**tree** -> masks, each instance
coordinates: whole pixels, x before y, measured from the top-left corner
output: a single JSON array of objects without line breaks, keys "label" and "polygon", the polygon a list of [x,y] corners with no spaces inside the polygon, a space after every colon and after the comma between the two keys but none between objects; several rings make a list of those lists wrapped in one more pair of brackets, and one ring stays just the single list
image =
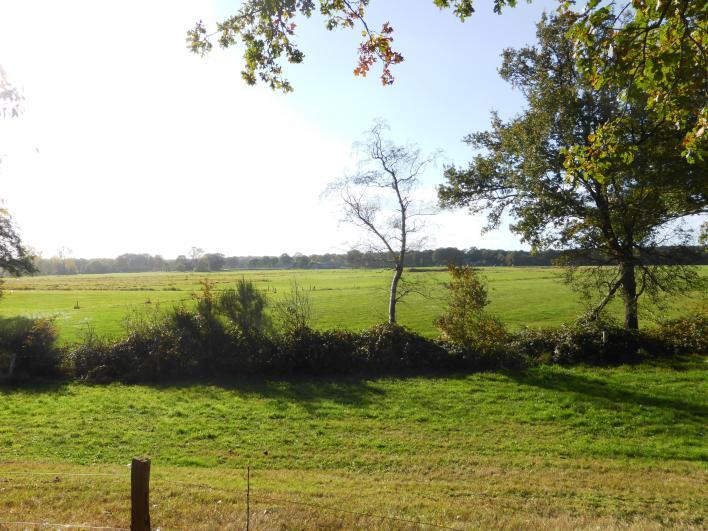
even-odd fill
[{"label": "tree", "polygon": [[464,259],[464,252],[452,247],[440,248],[434,250],[432,257],[434,263],[442,265],[459,265],[463,263]]},{"label": "tree", "polygon": [[33,256],[23,244],[6,209],[0,207],[0,276],[7,274],[15,276],[32,273],[36,271],[36,269]]},{"label": "tree", "polygon": [[176,271],[182,272],[186,271],[189,267],[189,263],[187,257],[184,255],[180,255],[176,258],[174,266]]},{"label": "tree", "polygon": [[192,270],[196,271],[199,264],[200,259],[204,254],[204,250],[193,245],[189,252],[189,257],[191,261],[191,266]]},{"label": "tree", "polygon": [[[668,265],[660,245],[667,241],[679,241],[686,236],[678,223],[684,217],[707,211],[706,163],[699,161],[691,165],[680,153],[686,130],[665,121],[663,116],[646,103],[646,94],[639,90],[618,90],[609,84],[598,89],[575,60],[573,44],[565,37],[575,18],[567,14],[543,19],[538,25],[539,46],[505,51],[500,75],[525,95],[528,107],[519,115],[506,122],[493,113],[490,131],[471,134],[465,141],[473,148],[487,151],[476,156],[467,169],[448,168],[445,175],[448,183],[439,189],[440,201],[447,206],[468,206],[472,212],[488,212],[488,227],[497,227],[507,210],[516,220],[510,227],[537,250],[549,248],[572,250],[566,253],[569,281],[588,295],[605,290],[593,312],[596,316],[619,291],[624,302],[626,328],[638,328],[638,299],[644,294],[655,296],[695,284],[699,279],[695,269],[679,264]],[[623,139],[623,148],[601,156],[602,164],[584,168],[568,164],[565,154],[576,147],[591,150],[604,124],[617,119],[617,134]],[[581,260],[597,265],[589,268],[573,267]]]},{"label": "tree", "polygon": [[468,266],[457,266],[451,265],[447,267],[451,277],[451,281],[447,286],[451,298],[444,314],[435,321],[444,338],[467,348],[483,352],[491,352],[499,348],[506,338],[507,334],[501,322],[485,312],[485,308],[489,303],[488,292],[486,284],[479,274],[478,270]]},{"label": "tree", "polygon": [[293,267],[296,269],[306,269],[310,267],[311,261],[309,257],[298,252],[296,252],[293,258]]},{"label": "tree", "polygon": [[167,271],[167,264],[164,258],[160,255],[155,255],[153,258],[153,270],[156,271]]},{"label": "tree", "polygon": [[[34,257],[23,244],[15,228],[8,211],[0,205],[0,274],[8,274],[18,276],[22,274],[36,272]],[[7,79],[4,69],[0,65],[0,118],[13,118],[18,117],[21,111],[22,95]]]},{"label": "tree", "polygon": [[[288,92],[292,90],[292,86],[284,77],[280,61],[283,56],[289,63],[301,63],[305,55],[294,42],[296,24],[295,20],[298,16],[311,17],[316,8],[314,0],[246,0],[235,14],[218,23],[216,32],[209,33],[201,20],[187,34],[188,47],[194,52],[203,55],[212,49],[211,37],[219,34],[218,43],[225,48],[237,44],[240,40],[244,47],[244,58],[245,66],[241,73],[244,80],[252,86],[259,78],[272,88]],[[364,39],[359,49],[359,60],[354,74],[365,76],[373,64],[379,60],[383,63],[382,82],[387,85],[393,82],[390,66],[401,62],[404,58],[391,48],[393,28],[387,23],[383,24],[380,31],[372,31],[364,17],[365,9],[370,0],[319,0],[319,11],[326,19],[326,26],[329,31],[337,27],[352,28],[358,25],[362,28]]]},{"label": "tree", "polygon": [[282,253],[279,258],[278,262],[281,266],[285,268],[289,268],[292,267],[293,263],[293,258],[291,257],[286,253]]},{"label": "tree", "polygon": [[221,253],[208,253],[204,256],[208,263],[208,271],[219,271],[223,269],[225,265],[225,256]]},{"label": "tree", "polygon": [[359,268],[363,266],[363,256],[362,252],[357,249],[352,249],[346,252],[346,259],[349,266],[355,268]]},{"label": "tree", "polygon": [[[706,156],[708,119],[708,59],[705,52],[708,41],[708,19],[705,2],[686,0],[591,0],[583,11],[575,17],[567,35],[574,43],[578,68],[596,89],[608,85],[619,91],[627,90],[640,91],[645,95],[647,106],[659,117],[683,131],[682,141],[677,147],[691,163]],[[597,155],[622,145],[621,127],[617,127],[622,119],[621,115],[598,127],[598,134],[590,149],[583,152],[582,163],[592,164],[598,159]],[[561,9],[571,9],[561,3]]]},{"label": "tree", "polygon": [[258,290],[252,281],[247,281],[243,278],[236,282],[236,289],[229,288],[225,290],[218,296],[217,307],[229,320],[235,326],[249,339],[270,330],[271,322],[266,310],[268,303],[266,296]]},{"label": "tree", "polygon": [[194,267],[194,272],[211,272],[210,266],[210,262],[207,255],[203,255],[196,261],[196,265]]},{"label": "tree", "polygon": [[380,121],[372,127],[360,149],[364,156],[355,173],[332,184],[329,190],[340,195],[343,205],[345,220],[365,230],[373,243],[374,250],[386,254],[394,271],[390,288],[389,305],[389,323],[396,323],[396,303],[410,291],[406,289],[399,291],[407,251],[421,243],[412,239],[424,228],[419,217],[430,213],[413,197],[421,174],[433,159],[422,156],[420,150],[412,146],[396,145],[384,138],[385,124]]}]

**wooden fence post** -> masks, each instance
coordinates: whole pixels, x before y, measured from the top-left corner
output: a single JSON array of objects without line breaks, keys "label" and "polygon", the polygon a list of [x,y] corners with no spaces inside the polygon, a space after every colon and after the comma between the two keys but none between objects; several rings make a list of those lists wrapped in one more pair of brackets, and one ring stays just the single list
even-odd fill
[{"label": "wooden fence post", "polygon": [[150,531],[149,496],[150,460],[134,458],[131,465],[131,531]]}]

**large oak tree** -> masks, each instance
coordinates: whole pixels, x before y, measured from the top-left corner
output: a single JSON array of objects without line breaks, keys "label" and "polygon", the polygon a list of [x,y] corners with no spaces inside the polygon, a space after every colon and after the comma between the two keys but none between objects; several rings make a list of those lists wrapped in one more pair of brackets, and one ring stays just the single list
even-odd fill
[{"label": "large oak tree", "polygon": [[[538,46],[505,51],[500,75],[525,95],[526,107],[520,115],[506,121],[493,113],[490,130],[470,135],[465,141],[479,151],[468,168],[447,168],[447,183],[438,190],[441,202],[447,206],[467,206],[474,212],[488,212],[489,227],[497,227],[507,211],[515,220],[510,228],[536,249],[557,248],[574,250],[568,253],[569,266],[579,257],[593,259],[598,267],[570,268],[569,279],[589,293],[602,293],[594,312],[598,313],[616,294],[621,294],[625,309],[625,327],[638,328],[638,301],[643,294],[658,295],[699,282],[695,270],[681,264],[667,264],[672,258],[659,256],[661,243],[680,241],[684,236],[680,221],[687,216],[707,212],[706,162],[689,163],[680,151],[690,124],[678,127],[648,103],[645,90],[608,84],[598,87],[578,62],[575,46],[565,37],[577,19],[570,14],[545,17],[538,25]],[[592,153],[598,141],[602,144],[608,122],[613,124],[613,142],[600,153]],[[579,151],[595,158],[593,165],[576,164],[574,158]],[[614,144],[614,139],[621,139],[621,146]]]}]

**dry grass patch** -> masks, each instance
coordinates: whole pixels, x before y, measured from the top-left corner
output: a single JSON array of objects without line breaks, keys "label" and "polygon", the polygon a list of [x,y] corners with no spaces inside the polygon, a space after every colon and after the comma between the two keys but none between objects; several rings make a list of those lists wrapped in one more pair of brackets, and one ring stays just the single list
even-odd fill
[{"label": "dry grass patch", "polygon": [[[689,463],[675,464],[670,468],[614,462],[576,461],[570,463],[539,461],[509,467],[492,459],[482,459],[474,470],[427,475],[367,474],[346,471],[262,470],[252,471],[251,514],[253,529],[349,529],[353,527],[372,529],[425,529],[431,524],[459,529],[501,528],[568,529],[593,528],[639,529],[666,528],[702,529],[707,515],[702,496],[708,478],[705,469]],[[95,526],[127,527],[129,522],[129,472],[126,466],[117,467],[27,463],[6,463],[0,467],[0,520]],[[154,466],[151,484],[152,525],[165,529],[243,528],[246,519],[245,471]],[[8,529],[25,527],[2,524]]]}]

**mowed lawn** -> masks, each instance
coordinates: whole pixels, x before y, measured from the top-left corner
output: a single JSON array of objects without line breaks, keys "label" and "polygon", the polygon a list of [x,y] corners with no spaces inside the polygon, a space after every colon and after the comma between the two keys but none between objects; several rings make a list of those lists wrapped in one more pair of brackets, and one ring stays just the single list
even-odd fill
[{"label": "mowed lawn", "polygon": [[[192,304],[192,292],[200,288],[200,282],[207,279],[219,290],[229,287],[242,277],[251,280],[275,302],[297,282],[301,286],[310,289],[313,323],[317,328],[345,328],[358,330],[386,320],[390,272],[382,270],[251,270],[216,273],[165,273],[26,277],[6,280],[5,295],[0,302],[0,315],[53,316],[56,320],[62,340],[67,342],[79,340],[90,324],[101,335],[116,336],[122,334],[124,317],[130,312],[169,308],[177,304]],[[560,281],[560,271],[553,268],[484,268],[483,272],[489,283],[491,303],[489,309],[512,328],[550,326],[573,320],[584,309],[578,296]],[[437,334],[433,323],[445,307],[446,295],[444,284],[449,278],[446,271],[432,270],[424,272],[407,272],[404,276],[425,287],[428,296],[412,294],[400,304],[399,322],[429,337]],[[674,300],[668,315],[688,311],[700,303],[701,297],[697,292]],[[644,324],[652,322],[656,316],[647,313],[642,320]],[[611,310],[619,316],[621,312],[620,304],[615,304]]]},{"label": "mowed lawn", "polygon": [[96,386],[71,383],[0,390],[0,529],[19,527],[1,522],[17,521],[127,527],[129,520],[129,461],[135,455],[152,458],[152,525],[164,529],[245,528],[245,468],[251,466],[252,529],[427,529],[403,519],[459,529],[617,528],[654,529],[669,527],[704,530],[708,520],[705,428],[708,415],[706,359],[696,357],[671,366],[651,365],[602,369],[543,367],[521,372],[400,378],[237,381],[224,385]]}]

